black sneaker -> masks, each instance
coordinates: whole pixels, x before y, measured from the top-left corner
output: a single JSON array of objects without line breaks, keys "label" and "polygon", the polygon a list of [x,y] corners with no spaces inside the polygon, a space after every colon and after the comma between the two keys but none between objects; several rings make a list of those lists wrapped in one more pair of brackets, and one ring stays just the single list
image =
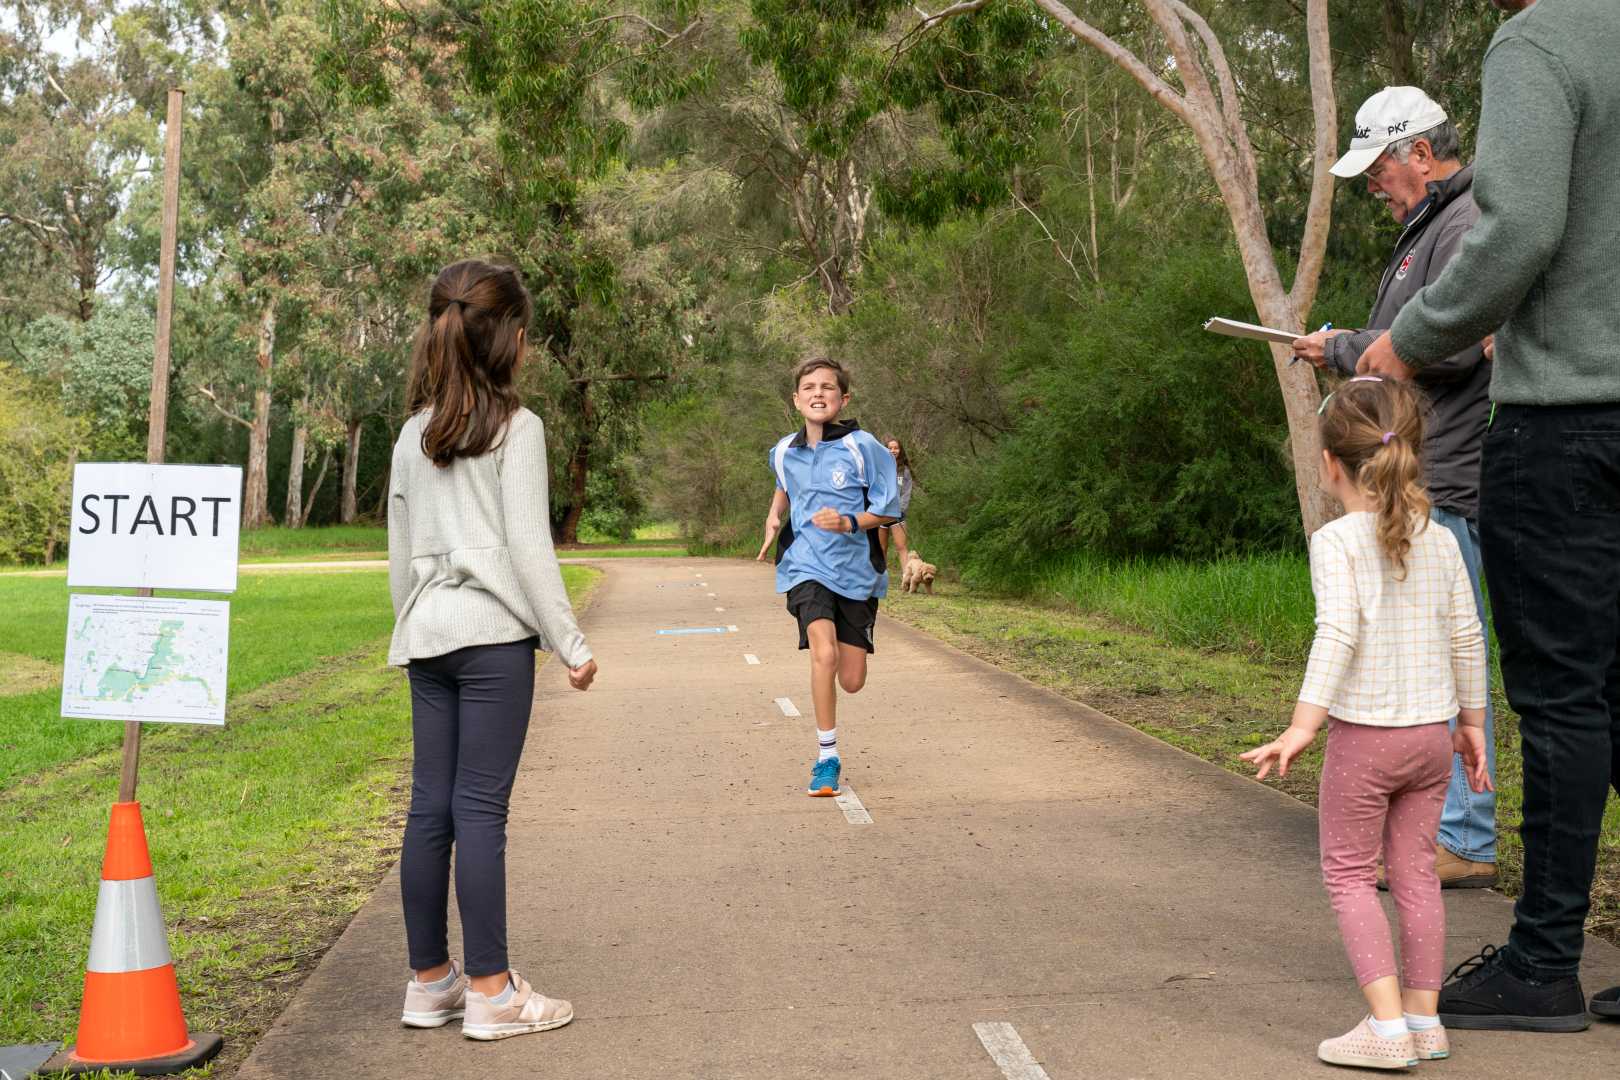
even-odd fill
[{"label": "black sneaker", "polygon": [[1590,1003],[1590,1012],[1600,1016],[1614,1018],[1620,1018],[1620,985],[1600,992],[1594,995]]},{"label": "black sneaker", "polygon": [[1449,1028],[1550,1032],[1580,1032],[1590,1025],[1584,996],[1577,975],[1540,982],[1529,982],[1511,971],[1501,950],[1489,945],[1453,970],[1440,993],[1438,1010],[1443,1024]]}]

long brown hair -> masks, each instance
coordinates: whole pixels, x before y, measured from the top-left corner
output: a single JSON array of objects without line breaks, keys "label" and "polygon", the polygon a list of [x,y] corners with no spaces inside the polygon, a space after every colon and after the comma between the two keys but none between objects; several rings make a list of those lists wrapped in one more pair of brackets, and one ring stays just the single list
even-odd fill
[{"label": "long brown hair", "polygon": [[1375,503],[1378,543],[1404,579],[1412,536],[1427,526],[1431,502],[1424,488],[1420,452],[1423,435],[1422,402],[1417,391],[1405,382],[1360,376],[1343,384],[1323,402],[1320,429],[1324,448],[1342,464],[1358,489]]},{"label": "long brown hair", "polygon": [[886,450],[889,443],[894,443],[900,449],[896,458],[896,464],[898,469],[911,469],[911,464],[905,450],[903,442],[897,437],[890,436],[884,443]]},{"label": "long brown hair", "polygon": [[457,457],[476,457],[497,444],[511,415],[522,405],[514,383],[514,371],[522,350],[522,335],[532,319],[532,301],[516,269],[478,260],[465,260],[441,270],[430,291],[427,320],[416,336],[407,391],[408,411],[413,415],[427,409],[432,413],[422,429],[421,450],[439,467],[449,466]]}]

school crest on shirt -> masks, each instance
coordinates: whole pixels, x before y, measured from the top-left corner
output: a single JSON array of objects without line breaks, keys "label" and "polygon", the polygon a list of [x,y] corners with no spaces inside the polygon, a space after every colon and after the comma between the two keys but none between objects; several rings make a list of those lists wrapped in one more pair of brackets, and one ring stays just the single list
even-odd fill
[{"label": "school crest on shirt", "polygon": [[1413,261],[1415,252],[1409,252],[1401,263],[1395,275],[1395,281],[1404,280]]},{"label": "school crest on shirt", "polygon": [[846,488],[849,478],[847,467],[840,465],[836,465],[831,469],[830,476],[830,480],[834,488],[839,489]]}]

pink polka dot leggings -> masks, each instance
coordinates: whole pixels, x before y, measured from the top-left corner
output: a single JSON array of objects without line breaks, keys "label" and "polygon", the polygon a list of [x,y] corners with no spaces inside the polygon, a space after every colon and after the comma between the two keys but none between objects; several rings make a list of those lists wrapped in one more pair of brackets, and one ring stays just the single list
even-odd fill
[{"label": "pink polka dot leggings", "polygon": [[1375,869],[1381,848],[1385,853],[1390,891],[1398,910],[1401,933],[1401,984],[1408,989],[1437,990],[1444,976],[1445,918],[1440,885],[1434,866],[1436,837],[1452,768],[1453,748],[1446,722],[1392,729],[1331,720],[1320,787],[1319,810],[1322,874],[1359,986],[1397,973],[1391,930],[1377,895]]}]

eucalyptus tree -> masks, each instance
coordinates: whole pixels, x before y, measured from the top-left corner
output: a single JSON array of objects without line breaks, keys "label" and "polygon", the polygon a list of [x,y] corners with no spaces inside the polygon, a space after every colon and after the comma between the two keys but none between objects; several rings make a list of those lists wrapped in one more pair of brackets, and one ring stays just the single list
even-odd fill
[{"label": "eucalyptus tree", "polygon": [[[0,24],[0,203],[0,305],[15,321],[53,312],[88,322],[110,277],[124,266],[116,226],[135,182],[149,168],[157,137],[157,123],[127,86],[119,65],[120,43],[101,11],[80,7],[52,8],[36,4],[10,3]],[[72,54],[46,47],[53,31],[66,33],[71,26],[82,26],[84,37],[75,36]]]},{"label": "eucalyptus tree", "polygon": [[631,130],[631,108],[646,109],[681,98],[704,84],[712,72],[707,58],[690,47],[703,22],[688,0],[628,10],[591,0],[557,4],[546,0],[445,0],[404,8],[374,0],[328,0],[329,39],[323,65],[332,84],[343,87],[356,106],[384,107],[396,99],[402,80],[446,88],[457,96],[457,109],[490,129],[498,161],[470,163],[440,226],[459,230],[463,255],[483,251],[508,259],[523,271],[536,300],[535,355],[550,362],[528,376],[553,452],[552,523],[562,542],[575,541],[591,472],[636,436],[638,409],[671,382],[679,357],[669,346],[682,313],[658,305],[682,302],[680,288],[623,275],[612,243],[590,222],[586,199],[595,184],[619,165]]}]

